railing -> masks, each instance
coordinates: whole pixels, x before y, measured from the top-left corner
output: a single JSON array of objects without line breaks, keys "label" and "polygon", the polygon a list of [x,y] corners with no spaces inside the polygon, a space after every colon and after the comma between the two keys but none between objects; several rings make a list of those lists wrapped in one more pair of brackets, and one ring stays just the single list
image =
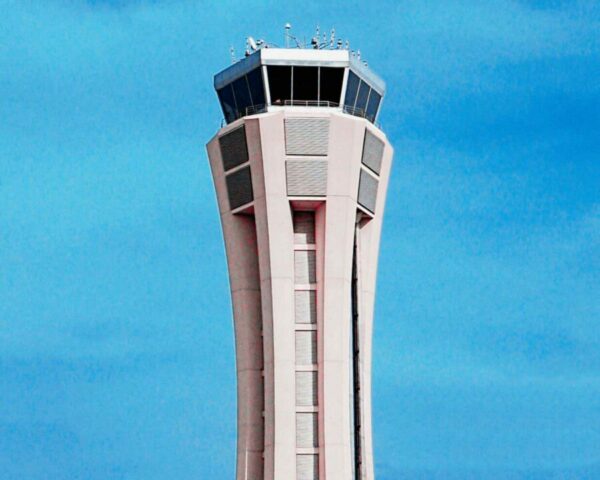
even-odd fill
[{"label": "railing", "polygon": [[371,115],[367,115],[367,113],[365,109],[346,105],[343,106],[343,111],[351,115],[363,118],[366,118],[371,121],[373,120]]},{"label": "railing", "polygon": [[258,105],[254,105],[246,107],[244,116],[252,115],[266,112],[268,107],[264,104],[260,104]]},{"label": "railing", "polygon": [[375,121],[374,115],[370,114],[364,109],[351,106],[347,105],[344,105],[343,108],[344,113],[347,113],[351,115],[367,119],[370,122],[374,124],[380,129],[380,124]]},{"label": "railing", "polygon": [[[339,107],[339,103],[329,101],[311,100],[285,100],[283,104],[285,106],[293,106],[316,107],[325,107],[334,108]],[[280,103],[273,103],[272,106],[283,105]]]},{"label": "railing", "polygon": [[[338,103],[329,101],[307,100],[287,100],[283,101],[275,102],[271,106],[292,106],[337,108],[340,106]],[[365,109],[347,105],[343,105],[342,109],[344,113],[363,118],[380,127],[379,123],[374,121],[374,117],[372,114],[368,114]],[[235,113],[235,120],[247,116],[268,112],[268,106],[264,104],[259,104],[246,107],[243,112],[237,111]],[[222,120],[222,126],[225,124]]]}]

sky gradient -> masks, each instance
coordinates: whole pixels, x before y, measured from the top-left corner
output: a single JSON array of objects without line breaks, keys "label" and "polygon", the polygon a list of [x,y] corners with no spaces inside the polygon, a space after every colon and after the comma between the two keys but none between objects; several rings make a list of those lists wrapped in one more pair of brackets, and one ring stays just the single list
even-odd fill
[{"label": "sky gradient", "polygon": [[92,480],[233,479],[235,452],[235,370],[230,302],[220,224],[204,145],[218,130],[222,117],[212,86],[212,75],[228,65],[230,44],[241,57],[246,35],[282,43],[284,23],[291,22],[297,35],[312,36],[316,23],[348,39],[389,86],[379,121],[396,150],[382,237],[375,318],[373,388],[375,460],[378,480],[551,480],[600,479],[600,3],[595,1],[516,1],[280,2],[233,2],[81,0],[57,1],[0,0],[0,478],[11,480]]}]

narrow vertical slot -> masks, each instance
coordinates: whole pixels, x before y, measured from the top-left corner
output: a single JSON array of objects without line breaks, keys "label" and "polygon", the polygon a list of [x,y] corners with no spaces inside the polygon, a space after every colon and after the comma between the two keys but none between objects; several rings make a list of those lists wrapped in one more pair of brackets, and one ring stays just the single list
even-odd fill
[{"label": "narrow vertical slot", "polygon": [[358,297],[357,235],[358,237],[358,224],[355,230],[353,249],[351,293],[352,311],[352,347],[353,401],[354,435],[354,466],[355,480],[360,480],[362,469],[361,414],[360,368],[359,318]]}]

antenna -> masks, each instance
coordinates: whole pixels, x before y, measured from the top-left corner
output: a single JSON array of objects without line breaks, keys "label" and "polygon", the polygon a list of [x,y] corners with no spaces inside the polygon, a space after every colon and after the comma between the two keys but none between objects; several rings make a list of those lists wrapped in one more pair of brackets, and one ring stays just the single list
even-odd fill
[{"label": "antenna", "polygon": [[333,49],[335,41],[335,28],[332,28],[330,34],[330,40],[329,45],[330,49]]},{"label": "antenna", "polygon": [[289,39],[291,36],[290,32],[291,28],[291,24],[290,23],[286,23],[284,27],[285,29],[285,44],[286,48],[289,48]]},{"label": "antenna", "polygon": [[236,63],[236,59],[235,55],[234,48],[233,46],[230,46],[229,53],[230,51],[230,56],[232,64],[235,63]]},{"label": "antenna", "polygon": [[256,51],[258,48],[257,43],[254,39],[254,38],[250,36],[250,37],[247,38],[247,43],[249,47],[252,51]]}]

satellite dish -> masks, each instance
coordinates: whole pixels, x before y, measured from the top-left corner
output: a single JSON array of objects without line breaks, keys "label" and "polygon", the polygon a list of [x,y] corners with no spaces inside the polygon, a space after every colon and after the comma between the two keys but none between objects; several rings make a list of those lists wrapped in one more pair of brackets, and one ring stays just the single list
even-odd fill
[{"label": "satellite dish", "polygon": [[257,44],[253,37],[248,37],[247,40],[249,47],[254,51],[256,51],[258,48]]}]

